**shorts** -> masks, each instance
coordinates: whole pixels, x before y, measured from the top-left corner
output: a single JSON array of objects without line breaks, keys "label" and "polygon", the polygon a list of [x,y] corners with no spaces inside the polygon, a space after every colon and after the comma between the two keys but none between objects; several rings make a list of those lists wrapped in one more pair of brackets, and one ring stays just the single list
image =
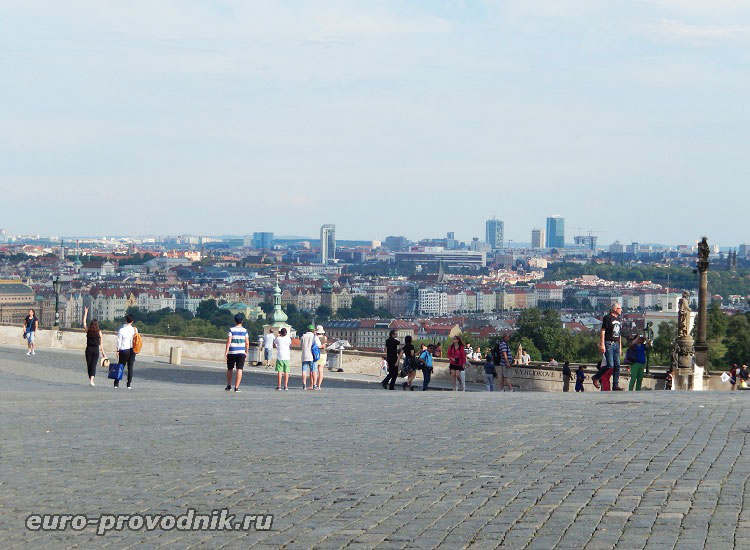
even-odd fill
[{"label": "shorts", "polygon": [[311,373],[316,371],[316,369],[315,362],[311,361],[303,361],[302,364],[302,372],[304,373],[311,372]]},{"label": "shorts", "polygon": [[288,373],[290,372],[290,368],[289,361],[287,360],[279,360],[277,359],[275,367],[276,372],[284,373]]},{"label": "shorts", "polygon": [[30,331],[26,333],[25,337],[29,344],[33,344],[34,343],[35,333],[34,331]]},{"label": "shorts", "polygon": [[243,369],[246,358],[246,354],[228,354],[227,357],[227,369],[230,370],[234,369],[235,367],[239,370]]},{"label": "shorts", "polygon": [[464,366],[454,365],[452,364],[448,366],[450,370],[462,371],[466,370],[464,368]]},{"label": "shorts", "polygon": [[501,364],[502,376],[505,378],[511,378],[512,376],[512,371],[511,367],[503,364],[502,366]]},{"label": "shorts", "polygon": [[264,358],[266,361],[270,361],[272,357],[273,351],[273,349],[271,348],[264,348]]}]

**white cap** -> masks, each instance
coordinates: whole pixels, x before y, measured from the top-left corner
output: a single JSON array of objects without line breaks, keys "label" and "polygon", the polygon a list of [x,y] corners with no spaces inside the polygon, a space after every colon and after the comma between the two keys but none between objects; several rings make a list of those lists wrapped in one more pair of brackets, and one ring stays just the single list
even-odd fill
[{"label": "white cap", "polygon": [[325,331],[322,325],[317,325],[316,330],[316,334],[325,334]]}]

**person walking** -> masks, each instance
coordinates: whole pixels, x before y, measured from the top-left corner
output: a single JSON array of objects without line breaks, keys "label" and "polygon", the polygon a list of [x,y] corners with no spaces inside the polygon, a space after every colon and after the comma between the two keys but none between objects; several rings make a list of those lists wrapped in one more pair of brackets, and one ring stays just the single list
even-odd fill
[{"label": "person walking", "polygon": [[506,385],[510,393],[514,391],[511,380],[512,372],[511,367],[513,363],[513,358],[510,346],[510,337],[509,333],[505,333],[502,339],[496,347],[495,358],[495,365],[500,367],[502,379],[502,391],[505,391]]},{"label": "person walking", "polygon": [[[316,362],[313,353],[313,345],[317,346],[319,351],[321,343],[315,332],[316,326],[311,324],[301,338],[300,341],[301,352],[302,380],[303,389],[318,390],[317,379],[317,371]],[[310,387],[307,386],[308,373],[310,377]]]},{"label": "person walking", "polygon": [[575,392],[585,392],[584,388],[583,383],[585,379],[585,374],[584,370],[583,365],[579,365],[579,366],[576,372],[576,377]]},{"label": "person walking", "polygon": [[402,385],[404,391],[408,388],[413,391],[412,383],[416,375],[417,366],[414,346],[412,343],[412,336],[407,335],[400,355],[403,357],[403,373],[407,379]]},{"label": "person walking", "polygon": [[430,382],[433,369],[433,361],[432,350],[433,346],[422,343],[420,354],[417,359],[418,364],[421,365],[421,369],[423,374],[423,384],[422,391],[427,391]]},{"label": "person walking", "polygon": [[498,375],[497,374],[493,358],[493,354],[490,352],[486,355],[484,367],[485,379],[485,383],[488,391],[495,391],[495,386],[494,382]]},{"label": "person walking", "polygon": [[265,364],[266,368],[270,368],[273,355],[274,342],[276,338],[272,328],[271,328],[267,334],[263,337],[263,349]]},{"label": "person walking", "polygon": [[667,371],[665,377],[665,390],[672,390],[673,380],[673,368],[674,367],[670,366]]},{"label": "person walking", "polygon": [[228,332],[224,356],[227,364],[226,383],[225,391],[230,391],[232,387],[233,370],[236,368],[236,380],[234,386],[235,394],[240,392],[240,385],[243,374],[243,369],[249,350],[250,342],[248,332],[243,326],[244,318],[242,314],[239,313],[234,316],[235,324]]},{"label": "person walking", "polygon": [[599,351],[605,356],[606,362],[606,370],[610,369],[613,376],[612,381],[614,391],[622,391],[619,386],[621,343],[621,322],[620,317],[622,309],[619,303],[614,303],[610,310],[610,313],[604,316],[600,333]]},{"label": "person walking", "polygon": [[[117,341],[118,363],[127,367],[127,390],[132,389],[132,380],[136,355],[133,349],[133,339],[138,329],[133,326],[134,318],[129,313],[125,317],[125,324],[118,330]],[[114,380],[114,388],[119,388],[119,380]]]},{"label": "person walking", "polygon": [[28,347],[27,355],[35,355],[35,334],[38,328],[38,320],[34,309],[29,309],[28,313],[23,322],[23,327],[24,331],[23,336],[27,343],[27,349]]},{"label": "person walking", "polygon": [[[273,346],[276,348],[277,357],[275,367],[278,378],[277,390],[281,388],[281,380],[283,374],[284,382],[284,390],[288,390],[288,381],[290,369],[291,351],[291,339],[287,334],[286,328],[280,328],[279,335],[275,338]],[[303,383],[303,389],[306,389],[305,385]]]},{"label": "person walking", "polygon": [[319,390],[322,389],[322,384],[325,370],[327,363],[327,346],[328,340],[322,325],[317,325],[315,333],[318,338],[320,343],[319,347],[320,353],[320,357],[317,363],[317,385]]},{"label": "person walking", "polygon": [[457,385],[460,385],[461,391],[465,391],[465,376],[466,354],[464,344],[460,336],[456,335],[453,339],[451,346],[449,347],[447,355],[449,359],[449,368],[453,385],[453,390],[457,392]]},{"label": "person walking", "polygon": [[395,385],[398,375],[398,369],[399,349],[400,341],[396,338],[397,330],[390,330],[388,338],[385,343],[386,353],[386,359],[388,367],[388,373],[381,383],[381,384],[384,389],[395,390]]},{"label": "person walking", "polygon": [[88,326],[87,320],[89,309],[85,307],[82,322],[83,328],[86,332],[86,338],[87,344],[85,350],[85,356],[90,386],[95,386],[95,382],[96,370],[100,353],[104,359],[108,359],[102,347],[102,333],[98,322],[95,318]]},{"label": "person walking", "polygon": [[647,349],[644,337],[639,335],[632,342],[628,351],[630,355],[630,372],[629,391],[641,391],[641,387],[645,368],[647,361]]},{"label": "person walking", "polygon": [[569,365],[569,361],[565,360],[562,371],[563,385],[563,392],[569,392],[569,385],[572,378],[572,373]]}]

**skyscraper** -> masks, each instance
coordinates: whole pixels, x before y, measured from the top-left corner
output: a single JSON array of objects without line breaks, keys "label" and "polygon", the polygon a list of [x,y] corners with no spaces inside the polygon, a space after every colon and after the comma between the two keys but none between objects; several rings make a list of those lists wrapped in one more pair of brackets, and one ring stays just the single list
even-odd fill
[{"label": "skyscraper", "polygon": [[542,229],[533,229],[531,236],[531,244],[532,248],[543,248],[545,245],[545,231]]},{"label": "skyscraper", "polygon": [[493,250],[504,249],[504,222],[494,218],[486,221],[486,237],[485,241],[491,246]]},{"label": "skyscraper", "polygon": [[321,227],[320,234],[320,251],[321,263],[325,265],[335,259],[336,244],[335,231],[335,224],[325,224]]},{"label": "skyscraper", "polygon": [[253,248],[259,249],[263,249],[267,250],[272,247],[272,242],[274,238],[274,232],[253,232],[252,244]]},{"label": "skyscraper", "polygon": [[558,215],[556,215],[547,218],[546,229],[546,248],[564,248],[565,244],[564,231],[564,218]]}]

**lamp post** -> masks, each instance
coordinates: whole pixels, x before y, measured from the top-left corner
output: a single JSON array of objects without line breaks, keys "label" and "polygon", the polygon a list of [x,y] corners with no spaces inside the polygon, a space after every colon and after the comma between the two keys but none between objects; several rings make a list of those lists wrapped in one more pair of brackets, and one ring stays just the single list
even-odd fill
[{"label": "lamp post", "polygon": [[57,327],[59,326],[59,298],[60,286],[59,275],[53,280],[53,287],[55,294],[55,317],[54,326]]}]

